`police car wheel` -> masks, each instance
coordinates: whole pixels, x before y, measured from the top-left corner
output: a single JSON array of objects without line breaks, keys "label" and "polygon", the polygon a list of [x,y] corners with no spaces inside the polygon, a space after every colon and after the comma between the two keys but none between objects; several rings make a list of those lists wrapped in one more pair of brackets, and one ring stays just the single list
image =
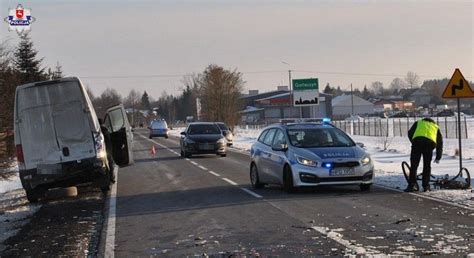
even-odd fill
[{"label": "police car wheel", "polygon": [[293,184],[293,177],[291,169],[287,164],[284,169],[283,178],[283,188],[287,193],[291,193],[295,192],[295,188]]},{"label": "police car wheel", "polygon": [[263,187],[263,185],[264,184],[260,183],[258,172],[256,165],[252,163],[250,170],[250,177],[251,183],[253,188],[258,189]]}]

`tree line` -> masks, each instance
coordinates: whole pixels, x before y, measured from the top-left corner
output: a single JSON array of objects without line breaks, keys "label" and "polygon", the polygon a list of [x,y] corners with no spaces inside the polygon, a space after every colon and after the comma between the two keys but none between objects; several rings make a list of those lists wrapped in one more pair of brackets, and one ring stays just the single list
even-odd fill
[{"label": "tree line", "polygon": [[215,64],[211,64],[201,73],[186,76],[182,78],[182,88],[179,94],[174,95],[163,91],[160,97],[156,99],[151,96],[145,91],[141,93],[134,89],[130,90],[127,96],[123,97],[114,89],[108,88],[96,97],[92,93],[88,87],[89,95],[99,116],[105,114],[106,109],[114,104],[123,103],[128,112],[132,124],[137,125],[143,121],[147,123],[156,118],[163,118],[172,124],[186,121],[187,117],[193,117],[193,120],[208,121],[223,121],[233,128],[239,121],[239,111],[243,108],[240,98],[243,93],[244,82],[242,78],[242,74],[236,70],[229,70]]},{"label": "tree line", "polygon": [[15,90],[18,85],[38,81],[50,80],[63,77],[63,71],[59,61],[54,68],[47,68],[42,64],[43,58],[38,57],[38,52],[34,47],[33,42],[28,34],[21,34],[19,43],[15,46],[11,46],[8,41],[0,42],[0,130],[10,129],[13,128],[13,113]]},{"label": "tree line", "polygon": [[[367,100],[385,98],[392,96],[399,96],[403,94],[403,90],[410,90],[423,89],[431,95],[433,100],[433,104],[445,104],[447,100],[443,100],[441,96],[449,80],[448,78],[440,79],[433,79],[421,81],[420,77],[414,72],[409,71],[404,78],[395,77],[387,87],[381,81],[373,81],[368,88],[366,84],[362,90],[357,88],[353,89],[352,94],[353,94]],[[323,92],[335,96],[351,93],[347,90],[342,90],[340,86],[332,87],[329,82],[324,88]]]}]

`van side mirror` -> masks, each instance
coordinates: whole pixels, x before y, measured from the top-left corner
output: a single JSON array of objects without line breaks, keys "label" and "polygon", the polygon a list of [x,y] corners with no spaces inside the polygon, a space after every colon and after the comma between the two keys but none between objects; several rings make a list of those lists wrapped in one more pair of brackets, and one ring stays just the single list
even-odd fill
[{"label": "van side mirror", "polygon": [[364,143],[358,142],[356,143],[359,147],[364,148],[365,148],[365,147]]},{"label": "van side mirror", "polygon": [[180,133],[181,135],[185,136],[186,135],[186,131],[185,133],[184,131]]}]

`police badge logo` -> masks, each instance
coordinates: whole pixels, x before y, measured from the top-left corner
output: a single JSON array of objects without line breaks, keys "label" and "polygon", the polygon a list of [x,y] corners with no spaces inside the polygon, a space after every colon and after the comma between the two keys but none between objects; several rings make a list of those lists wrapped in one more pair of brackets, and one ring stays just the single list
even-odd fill
[{"label": "police badge logo", "polygon": [[27,9],[25,8],[20,4],[15,8],[17,9],[10,9],[9,12],[9,16],[4,19],[9,25],[9,30],[12,31],[17,31],[18,34],[21,34],[30,30],[31,28],[31,24],[36,20],[35,18],[31,16],[31,9]]}]

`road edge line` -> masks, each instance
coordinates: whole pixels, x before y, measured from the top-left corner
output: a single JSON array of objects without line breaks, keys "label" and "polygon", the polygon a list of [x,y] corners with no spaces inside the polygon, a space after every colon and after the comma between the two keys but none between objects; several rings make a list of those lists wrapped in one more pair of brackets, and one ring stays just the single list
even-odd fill
[{"label": "road edge line", "polygon": [[104,257],[110,258],[114,258],[115,252],[115,234],[116,212],[116,200],[117,196],[118,174],[118,170],[115,174],[115,182],[112,186],[110,193],[109,200],[109,204],[108,211],[106,232],[105,241],[105,246]]}]

